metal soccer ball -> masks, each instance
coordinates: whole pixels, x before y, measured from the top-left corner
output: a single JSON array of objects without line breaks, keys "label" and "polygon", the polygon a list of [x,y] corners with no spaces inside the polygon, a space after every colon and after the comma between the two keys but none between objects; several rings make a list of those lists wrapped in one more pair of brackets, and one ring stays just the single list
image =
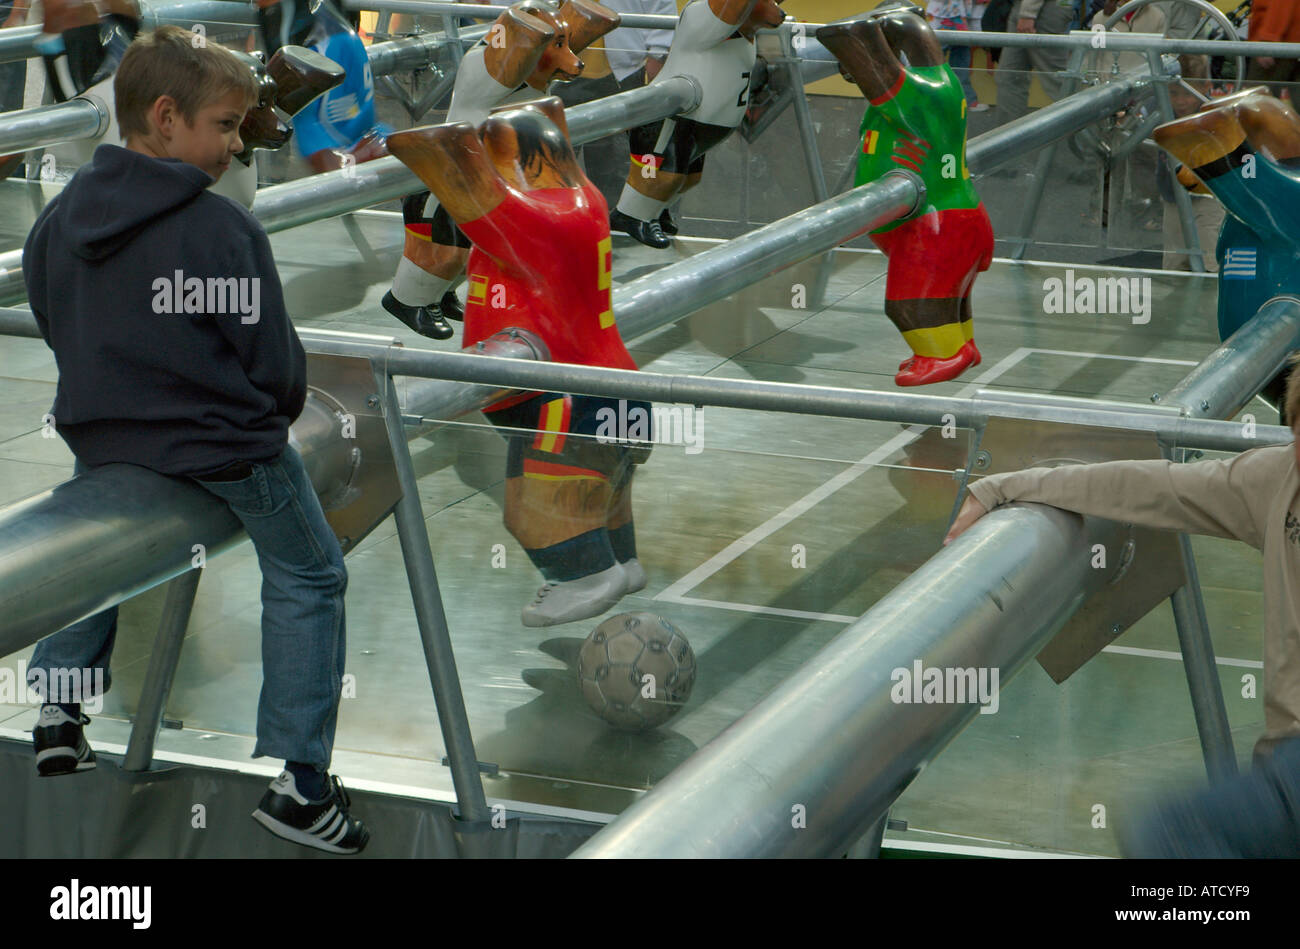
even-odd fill
[{"label": "metal soccer ball", "polygon": [[673,717],[687,701],[693,687],[697,668],[695,654],[682,632],[662,617],[649,612],[622,613],[603,621],[585,640],[579,652],[577,670],[580,691],[591,708],[610,725],[630,731],[641,731],[657,727]]}]

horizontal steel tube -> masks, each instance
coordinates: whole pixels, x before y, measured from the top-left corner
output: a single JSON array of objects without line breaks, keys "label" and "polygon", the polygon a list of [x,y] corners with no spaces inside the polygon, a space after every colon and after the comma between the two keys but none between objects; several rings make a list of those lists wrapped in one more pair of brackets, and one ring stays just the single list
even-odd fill
[{"label": "horizontal steel tube", "polygon": [[[0,656],[10,654],[71,623],[120,602],[184,572],[191,567],[195,544],[201,544],[208,558],[247,539],[240,522],[221,501],[186,479],[168,478],[134,466],[110,464],[0,510],[0,652]],[[309,393],[304,411],[289,431],[317,494],[328,497],[342,485],[351,469],[350,449],[339,434],[333,407]],[[340,351],[341,333],[300,334],[310,349],[382,357],[389,348],[380,337],[363,337]],[[513,363],[531,356],[531,348],[519,342],[504,340],[492,343],[493,349]],[[487,398],[501,393],[489,387]],[[407,429],[408,438],[419,432]]]},{"label": "horizontal steel tube", "polygon": [[1174,388],[1160,398],[1160,404],[1183,408],[1192,417],[1221,419],[1233,417],[1285,364],[1288,353],[1300,349],[1300,300],[1292,297],[1276,297],[1265,303],[1255,315]]},{"label": "horizontal steel tube", "polygon": [[1104,116],[1113,114],[1132,102],[1148,97],[1153,93],[1153,87],[1144,73],[1132,72],[1120,76],[1116,80],[1086,89],[976,137],[969,142],[967,149],[967,164],[973,174],[982,174],[1064,136],[1086,127]]},{"label": "horizontal steel tube", "polygon": [[108,125],[108,114],[106,106],[88,98],[78,97],[65,102],[7,113],[0,113],[0,154],[7,155],[26,151],[35,147],[80,139],[93,138],[103,133]]},{"label": "horizontal steel tube", "polygon": [[[514,390],[533,389],[620,398],[912,424],[939,425],[950,414],[958,427],[973,428],[993,418],[1012,418],[1150,432],[1172,447],[1220,451],[1237,451],[1292,442],[1291,430],[1282,426],[1258,425],[1253,436],[1246,436],[1240,423],[1182,417],[1173,411],[1154,411],[1151,406],[980,389],[974,399],[699,376],[671,375],[550,363],[523,364],[515,358],[487,357],[386,346],[379,342],[363,347],[350,338],[309,330],[298,331],[310,351],[343,355],[366,355],[382,360],[395,375],[430,381],[425,388],[407,382],[401,408],[410,425],[427,418],[452,419],[481,407]],[[28,311],[0,308],[0,335],[40,337]],[[422,410],[432,407],[437,415]]]},{"label": "horizontal steel tube", "polygon": [[[387,157],[340,170],[258,190],[252,211],[269,233],[355,210],[421,190],[424,186],[417,176],[395,157]],[[623,93],[579,105],[567,112],[571,138],[576,145],[594,140],[621,129],[635,127],[693,107],[698,101],[698,88],[691,80],[681,79]]]},{"label": "horizontal steel tube", "polygon": [[[446,14],[465,17],[495,20],[503,11],[502,7],[483,4],[424,2],[420,0],[345,0],[345,9],[361,11],[379,11],[420,16],[440,16]],[[677,16],[620,13],[621,25],[625,27],[652,29],[675,29],[679,20]]]},{"label": "horizontal steel tube", "polygon": [[973,669],[989,676],[997,669],[999,689],[1050,640],[1089,594],[1107,581],[1080,553],[1114,529],[1104,521],[1086,520],[1047,507],[1018,505],[991,513],[908,577],[731,726],[680,765],[572,855],[577,858],[816,857],[838,853],[883,816],[902,790],[980,711],[976,702],[893,702],[896,670]]},{"label": "horizontal steel tube", "polygon": [[[1080,400],[1034,403],[1029,396],[994,393],[986,398],[973,399],[712,377],[664,374],[553,363],[524,363],[513,360],[400,348],[384,356],[390,371],[400,376],[437,378],[439,390],[451,393],[462,383],[494,387],[498,390],[542,390],[652,401],[939,426],[948,415],[958,427],[973,428],[992,418],[1012,418],[1150,432],[1177,447],[1235,451],[1292,441],[1290,430],[1280,426],[1257,426],[1253,438],[1244,434],[1242,426],[1235,422],[1186,418],[1171,412],[1152,411],[1150,406],[1110,404],[1088,409]],[[423,404],[434,400],[419,398],[423,390],[411,384],[404,398],[404,413],[419,415]]]},{"label": "horizontal steel tube", "polygon": [[1163,54],[1202,54],[1214,56],[1267,56],[1286,59],[1300,58],[1300,43],[1279,43],[1169,38],[1152,35],[1124,33],[1112,31],[1105,33],[1105,49],[1095,49],[1096,34],[1091,31],[1076,30],[1066,34],[1033,33],[1035,34],[936,30],[935,34],[943,44],[995,48],[1066,48],[1087,47],[1103,54],[1122,52],[1142,52],[1151,49]]},{"label": "horizontal steel tube", "polygon": [[[197,23],[214,24],[256,25],[256,16],[252,5],[231,0],[169,0],[165,2],[140,1],[142,29],[149,30],[168,23],[189,27]],[[42,34],[42,27],[38,24],[0,30],[0,63],[14,62],[38,56],[34,43]]]}]

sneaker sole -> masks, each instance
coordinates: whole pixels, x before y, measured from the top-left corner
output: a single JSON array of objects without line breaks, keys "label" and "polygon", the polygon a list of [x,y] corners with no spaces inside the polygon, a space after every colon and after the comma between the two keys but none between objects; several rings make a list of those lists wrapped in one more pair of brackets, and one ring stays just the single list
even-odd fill
[{"label": "sneaker sole", "polygon": [[259,809],[252,813],[252,818],[274,835],[291,842],[329,853],[348,855],[359,853],[368,844],[369,832],[364,830],[360,843],[352,849],[331,844],[298,829],[284,823]]},{"label": "sneaker sole", "polygon": [[78,758],[75,749],[69,747],[44,749],[37,754],[36,767],[39,776],[55,776],[92,770],[96,768],[96,762],[92,751],[89,758],[83,760]]}]

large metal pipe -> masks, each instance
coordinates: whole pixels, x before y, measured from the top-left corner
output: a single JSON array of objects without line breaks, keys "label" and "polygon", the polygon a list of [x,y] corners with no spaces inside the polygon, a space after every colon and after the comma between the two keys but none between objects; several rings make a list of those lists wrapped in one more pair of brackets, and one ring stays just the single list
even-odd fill
[{"label": "large metal pipe", "polygon": [[[270,233],[403,196],[425,188],[420,179],[396,158],[386,157],[359,165],[259,190],[251,211]],[[682,78],[659,84],[657,91],[647,87],[585,103],[567,111],[571,139],[577,144],[593,141],[619,130],[638,126],[694,107],[699,101],[699,88],[693,81]]]},{"label": "large metal pipe", "polygon": [[[619,370],[563,364],[520,362],[535,357],[525,348],[467,359],[465,354],[398,348],[382,343],[359,344],[354,335],[300,329],[299,334],[312,352],[349,356],[364,355],[381,360],[394,375],[409,377],[401,408],[408,428],[419,429],[429,418],[453,419],[518,390],[560,391],[663,403],[676,403],[909,424],[938,425],[949,415],[956,427],[975,428],[999,418],[1147,432],[1174,448],[1238,452],[1261,446],[1288,444],[1293,440],[1290,428],[1260,424],[1248,433],[1240,423],[1189,417],[1125,403],[983,389],[970,399],[919,394]],[[34,320],[26,310],[0,308],[0,334],[40,338]],[[419,392],[413,400],[410,384],[427,379],[437,380],[447,395],[434,399],[437,416],[417,411]]]},{"label": "large metal pipe", "polygon": [[72,140],[94,138],[104,133],[109,126],[109,111],[106,104],[93,97],[77,97],[66,102],[0,114],[0,154],[7,155],[16,154],[43,145],[51,145]]},{"label": "large metal pipe", "polygon": [[[142,29],[150,30],[164,24],[172,24],[189,27],[199,23],[249,26],[256,25],[256,13],[253,5],[230,0],[167,0],[163,2],[139,1]],[[0,30],[0,63],[19,61],[40,55],[34,43],[42,34],[42,27],[37,24]]]},{"label": "large metal pipe", "polygon": [[[415,174],[393,156],[259,190],[251,211],[270,233],[360,209],[423,189],[424,185]],[[699,101],[700,89],[692,79],[676,78],[669,81],[585,103],[567,111],[567,119],[572,140],[576,145],[593,141],[623,129],[632,128],[693,108]],[[0,255],[0,306],[22,301],[26,295],[21,268],[21,250]]]},{"label": "large metal pipe", "polygon": [[805,857],[830,855],[863,835],[930,761],[980,712],[976,702],[924,704],[909,685],[906,705],[892,700],[897,676],[925,670],[972,669],[1000,688],[1049,641],[1086,598],[1108,580],[1077,554],[1103,537],[1105,525],[1034,504],[993,512],[912,574],[724,732],[685,761],[572,855],[576,857]]},{"label": "large metal pipe", "polygon": [[[997,669],[1002,684],[1043,647],[1090,593],[1106,583],[1078,552],[1101,542],[1110,522],[1079,518],[1039,505],[1016,505],[991,513],[919,569],[725,731],[682,764],[575,853],[574,857],[711,857],[826,856],[849,844],[880,820],[915,775],[979,712],[973,704],[910,704],[893,701],[896,669]],[[1238,344],[1212,353],[1173,391],[1235,395],[1218,403],[1221,413],[1231,417],[1261,388],[1288,348],[1297,345],[1296,301],[1271,301],[1233,338]],[[790,809],[801,806],[806,826],[794,826]]]}]

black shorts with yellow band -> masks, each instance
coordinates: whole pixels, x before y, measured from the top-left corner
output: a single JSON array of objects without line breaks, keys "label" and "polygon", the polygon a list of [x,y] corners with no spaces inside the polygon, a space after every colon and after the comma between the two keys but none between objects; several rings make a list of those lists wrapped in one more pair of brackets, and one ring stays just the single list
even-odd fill
[{"label": "black shorts with yellow band", "polygon": [[655,163],[657,170],[674,174],[693,174],[703,172],[705,154],[727,138],[735,129],[679,118],[670,118],[661,122],[630,130],[631,147],[634,163],[644,165],[649,161]]},{"label": "black shorts with yellow band", "polygon": [[553,481],[591,479],[620,483],[631,465],[644,463],[649,457],[653,441],[651,405],[647,402],[555,393],[541,393],[523,402],[485,415],[496,426],[516,432],[502,432],[509,442],[506,476]]},{"label": "black shorts with yellow band", "polygon": [[470,249],[473,243],[468,239],[443,207],[427,191],[411,195],[403,199],[402,208],[405,230],[412,235],[439,245]]}]

